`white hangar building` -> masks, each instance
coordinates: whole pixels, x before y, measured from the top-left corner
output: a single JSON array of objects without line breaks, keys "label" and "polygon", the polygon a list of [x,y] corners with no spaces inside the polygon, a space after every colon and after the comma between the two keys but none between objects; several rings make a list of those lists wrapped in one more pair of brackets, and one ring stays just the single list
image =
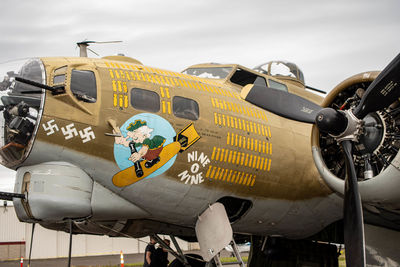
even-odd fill
[{"label": "white hangar building", "polygon": [[[12,205],[5,206],[1,202],[0,211],[0,261],[14,259],[18,259],[21,257],[28,258],[30,245],[32,225],[20,222],[17,217]],[[83,256],[106,255],[119,254],[121,250],[124,254],[139,253],[143,253],[150,238],[135,239],[131,238],[111,238],[106,236],[84,235],[73,235],[72,256]],[[36,223],[34,235],[32,253],[32,259],[68,257],[69,239],[69,234],[64,232],[49,230],[42,227]],[[178,239],[178,242],[182,250],[187,250],[198,249],[198,245],[186,242]]]}]

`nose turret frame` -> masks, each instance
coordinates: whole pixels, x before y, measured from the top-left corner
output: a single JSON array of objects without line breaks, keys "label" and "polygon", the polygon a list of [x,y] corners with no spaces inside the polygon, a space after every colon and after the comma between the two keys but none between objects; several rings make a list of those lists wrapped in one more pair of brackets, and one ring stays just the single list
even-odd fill
[{"label": "nose turret frame", "polygon": [[[22,63],[18,62],[11,62],[12,64],[1,66],[1,69],[6,73],[3,77],[3,81],[0,82],[0,97],[1,101],[0,112],[0,163],[6,167],[16,169],[27,157],[31,151],[38,128],[43,109],[45,96],[44,90],[28,84],[17,81],[18,77],[27,80],[42,84],[46,84],[46,75],[44,66],[42,61],[36,57]],[[14,70],[22,65],[17,73]]]}]

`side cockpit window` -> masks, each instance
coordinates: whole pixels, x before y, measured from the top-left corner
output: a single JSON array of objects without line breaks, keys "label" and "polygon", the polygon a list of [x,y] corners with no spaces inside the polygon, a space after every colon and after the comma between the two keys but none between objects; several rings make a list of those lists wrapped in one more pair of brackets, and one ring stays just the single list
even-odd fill
[{"label": "side cockpit window", "polygon": [[65,74],[67,71],[67,66],[62,66],[64,67],[59,68],[54,71],[53,84],[54,85],[63,84],[65,83],[65,79],[66,75]]},{"label": "side cockpit window", "polygon": [[91,103],[95,103],[97,99],[97,88],[95,75],[92,71],[82,70],[72,70],[71,75],[71,90],[77,99],[82,101]]},{"label": "side cockpit window", "polygon": [[65,81],[65,76],[63,73],[62,75],[58,75],[54,76],[53,83],[54,84],[63,84]]},{"label": "side cockpit window", "polygon": [[287,86],[284,84],[277,82],[273,80],[269,79],[268,81],[270,89],[271,88],[273,88],[278,90],[285,91],[287,92],[288,90]]},{"label": "side cockpit window", "polygon": [[230,79],[231,82],[237,84],[241,86],[244,86],[248,84],[255,84],[257,81],[257,84],[265,86],[266,84],[265,78],[254,73],[238,68],[235,72]]},{"label": "side cockpit window", "polygon": [[158,112],[160,109],[160,99],[159,95],[155,92],[143,89],[135,88],[134,87],[131,91],[131,104],[135,109],[147,111],[152,112]]},{"label": "side cockpit window", "polygon": [[175,116],[191,120],[197,120],[199,117],[199,107],[197,102],[191,99],[178,96],[173,97],[173,112]]}]

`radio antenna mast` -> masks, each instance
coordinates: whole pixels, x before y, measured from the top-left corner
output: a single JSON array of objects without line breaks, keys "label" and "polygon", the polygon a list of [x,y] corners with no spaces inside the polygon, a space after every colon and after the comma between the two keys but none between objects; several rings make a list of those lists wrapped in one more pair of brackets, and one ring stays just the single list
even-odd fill
[{"label": "radio antenna mast", "polygon": [[123,41],[106,41],[102,42],[96,41],[89,41],[85,40],[87,41],[78,42],[77,45],[79,47],[80,51],[80,57],[88,57],[87,50],[91,51],[93,53],[98,56],[100,56],[99,54],[92,50],[93,49],[88,48],[89,44],[99,44],[116,43],[120,43]]}]

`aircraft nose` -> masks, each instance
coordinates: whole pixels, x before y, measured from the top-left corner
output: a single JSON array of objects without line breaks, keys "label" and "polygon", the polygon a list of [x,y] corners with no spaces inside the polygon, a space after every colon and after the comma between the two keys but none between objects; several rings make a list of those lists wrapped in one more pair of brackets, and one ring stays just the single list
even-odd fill
[{"label": "aircraft nose", "polygon": [[3,164],[8,167],[12,167],[25,158],[29,152],[33,144],[32,140],[38,127],[40,118],[40,110],[42,109],[44,94],[41,90],[31,85],[18,81],[19,78],[43,84],[45,80],[45,76],[44,67],[42,61],[38,59],[32,59],[27,61],[12,61],[7,64],[1,64],[0,69],[5,70],[1,76],[3,79],[0,83],[0,98],[1,102],[0,109],[0,127],[4,129],[4,133],[0,135],[0,156]]}]

